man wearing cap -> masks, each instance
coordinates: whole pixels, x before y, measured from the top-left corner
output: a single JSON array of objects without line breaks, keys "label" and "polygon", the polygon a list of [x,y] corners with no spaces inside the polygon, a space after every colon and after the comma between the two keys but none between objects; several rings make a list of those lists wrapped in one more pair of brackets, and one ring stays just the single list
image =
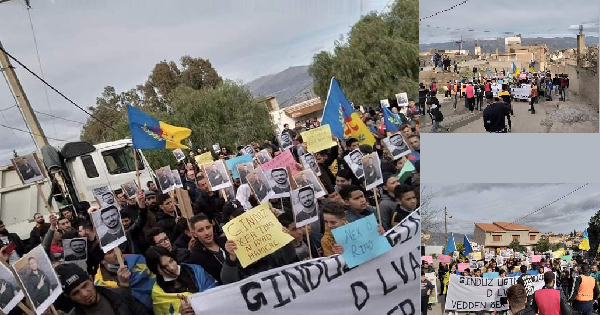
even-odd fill
[{"label": "man wearing cap", "polygon": [[507,131],[505,122],[505,118],[510,114],[510,107],[506,103],[502,102],[494,102],[494,97],[492,92],[486,92],[486,100],[488,104],[483,113],[483,117],[484,127],[488,132],[493,133],[506,133]]},{"label": "man wearing cap", "polygon": [[[95,287],[88,273],[75,264],[61,264],[56,267],[56,272],[60,280],[63,290],[64,295],[73,303],[74,307],[70,314],[120,314],[151,314],[151,312],[133,297],[129,288],[129,281],[130,273],[126,266],[120,267],[118,271],[118,278],[119,288],[113,289],[105,287]],[[181,314],[194,314],[182,306],[186,303],[182,303]]]}]

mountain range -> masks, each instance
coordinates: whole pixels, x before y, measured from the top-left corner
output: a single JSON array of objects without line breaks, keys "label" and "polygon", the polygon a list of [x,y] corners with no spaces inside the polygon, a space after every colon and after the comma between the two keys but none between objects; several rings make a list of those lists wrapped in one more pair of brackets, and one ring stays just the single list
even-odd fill
[{"label": "mountain range", "polygon": [[[545,38],[537,37],[535,38],[522,38],[521,42],[523,46],[532,46],[545,44],[552,51],[567,49],[577,47],[577,37],[567,37]],[[470,54],[474,54],[474,48],[476,43],[482,47],[482,53],[495,53],[496,49],[496,40],[478,40],[476,41],[470,40],[462,43],[462,50],[469,50]],[[453,49],[459,49],[459,44],[455,42],[446,42],[444,43],[420,44],[419,49],[420,52],[424,52],[431,49],[448,50]],[[599,44],[599,37],[586,36],[586,46],[593,46]],[[504,38],[498,38],[498,48],[499,52],[505,52],[505,42]]]},{"label": "mountain range", "polygon": [[281,109],[303,101],[316,97],[313,91],[313,79],[308,73],[308,65],[303,66],[296,66],[290,67],[281,72],[260,77],[250,82],[245,85],[254,97],[275,96]]}]

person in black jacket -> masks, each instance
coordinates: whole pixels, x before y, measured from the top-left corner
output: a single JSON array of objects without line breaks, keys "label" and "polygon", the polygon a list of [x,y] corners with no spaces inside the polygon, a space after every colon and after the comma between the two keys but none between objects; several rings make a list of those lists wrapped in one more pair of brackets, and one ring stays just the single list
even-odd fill
[{"label": "person in black jacket", "polygon": [[426,315],[427,315],[429,306],[429,298],[431,294],[432,294],[435,287],[434,286],[425,276],[425,270],[421,270],[421,282],[420,286],[421,290],[421,314]]},{"label": "person in black jacket", "polygon": [[164,230],[158,227],[155,227],[150,229],[147,233],[147,242],[149,246],[159,246],[164,248],[171,252],[179,264],[180,263],[187,263],[190,258],[190,252],[188,247],[181,248],[172,243],[168,237]]},{"label": "person in black jacket", "polygon": [[[104,287],[95,287],[89,275],[85,271],[75,264],[60,264],[55,269],[62,285],[64,295],[73,303],[74,307],[70,314],[81,315],[100,310],[105,310],[114,314],[125,315],[143,315],[152,313],[146,307],[134,298],[129,287],[129,272],[126,266],[119,267],[118,278],[119,288],[111,289]],[[187,315],[194,314],[191,305],[184,308],[180,308],[180,312]]]},{"label": "person in black jacket", "polygon": [[36,225],[32,229],[30,233],[29,244],[29,249],[33,249],[35,247],[40,244],[44,236],[50,227],[50,223],[45,223],[44,217],[39,213],[35,213],[34,218]]},{"label": "person in black jacket", "polygon": [[175,204],[174,200],[167,194],[160,194],[157,199],[157,203],[160,210],[156,215],[157,225],[163,229],[168,235],[170,241],[173,242],[178,238],[181,233],[181,231],[177,228],[176,224],[179,219],[182,218],[180,211]]},{"label": "person in black jacket", "polygon": [[4,224],[2,220],[0,220],[0,247],[6,246],[12,243],[16,245],[15,249],[12,254],[10,259],[11,263],[21,257],[26,253],[26,249],[24,245],[19,236],[15,233],[9,233]]},{"label": "person in black jacket", "polygon": [[534,315],[535,313],[532,308],[528,305],[527,298],[527,294],[523,285],[519,284],[515,284],[510,286],[506,292],[507,299],[510,311],[514,315]]},{"label": "person in black jacket", "polygon": [[104,258],[104,253],[100,246],[100,243],[96,232],[92,222],[88,221],[84,221],[79,227],[78,232],[79,236],[87,238],[87,269],[86,269],[89,274],[96,274],[99,265]]},{"label": "person in black jacket", "polygon": [[199,189],[199,193],[197,198],[194,204],[193,212],[195,216],[195,214],[204,213],[208,217],[211,222],[218,222],[222,215],[222,208],[226,201],[217,193],[213,192],[208,184],[208,180],[203,176],[199,175],[196,182]]},{"label": "person in black jacket", "polygon": [[213,228],[211,223],[206,215],[201,213],[193,216],[190,220],[193,230],[193,235],[195,239],[191,252],[189,263],[200,265],[208,273],[220,284],[222,284],[221,277],[221,270],[225,260],[229,255],[225,249],[225,244],[227,240],[224,236],[220,237],[215,237]]},{"label": "person in black jacket", "polygon": [[486,98],[488,105],[483,112],[483,118],[484,126],[487,131],[491,133],[506,133],[507,131],[505,122],[505,118],[510,115],[510,107],[506,103],[502,102],[493,102],[494,98],[492,92],[486,92]]},{"label": "person in black jacket", "polygon": [[441,111],[439,102],[437,98],[438,97],[432,96],[428,103],[427,102],[428,110],[429,114],[432,121],[432,133],[437,133],[438,128],[440,128],[445,129],[448,133],[451,129],[440,124],[443,120],[443,116]]},{"label": "person in black jacket", "polygon": [[146,224],[148,215],[148,210],[143,191],[139,190],[137,193],[137,199],[139,212],[136,220],[132,223],[133,220],[127,212],[121,212],[121,221],[127,237],[127,240],[119,246],[124,254],[143,254],[147,248],[143,235],[143,228]]},{"label": "person in black jacket", "polygon": [[333,193],[335,186],[335,182],[336,180],[334,175],[330,169],[330,167],[333,163],[338,158],[339,154],[338,146],[336,145],[327,150],[324,150],[316,153],[315,156],[321,174],[319,178],[323,184],[328,193]]}]

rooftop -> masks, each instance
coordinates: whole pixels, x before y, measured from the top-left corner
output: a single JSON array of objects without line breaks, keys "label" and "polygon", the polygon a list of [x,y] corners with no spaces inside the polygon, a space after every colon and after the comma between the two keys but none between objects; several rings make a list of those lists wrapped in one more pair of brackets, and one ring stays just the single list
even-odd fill
[{"label": "rooftop", "polygon": [[506,222],[493,222],[491,223],[475,223],[476,226],[487,232],[495,232],[518,231],[528,231],[534,233],[540,233],[540,231],[527,226],[514,223]]}]

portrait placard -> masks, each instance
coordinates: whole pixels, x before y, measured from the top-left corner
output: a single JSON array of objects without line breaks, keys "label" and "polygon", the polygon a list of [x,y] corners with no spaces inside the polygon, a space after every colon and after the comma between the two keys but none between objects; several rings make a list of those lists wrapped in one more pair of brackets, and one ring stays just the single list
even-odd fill
[{"label": "portrait placard", "polygon": [[293,213],[296,223],[296,227],[299,228],[319,220],[317,200],[315,195],[315,191],[311,184],[294,190],[292,192],[292,199],[291,197]]},{"label": "portrait placard", "polygon": [[124,229],[121,222],[121,217],[117,207],[113,206],[110,206],[93,212],[91,214],[93,223],[96,229],[101,248],[105,253],[113,249],[126,241],[126,237]]},{"label": "portrait placard", "polygon": [[23,184],[28,184],[43,180],[46,176],[43,166],[40,162],[35,153],[32,154],[21,156],[11,159],[12,164],[16,169],[19,176]]},{"label": "portrait placard", "polygon": [[64,259],[66,263],[78,262],[83,261],[87,261],[87,238],[75,238],[71,239],[63,239],[62,243],[64,248]]}]

